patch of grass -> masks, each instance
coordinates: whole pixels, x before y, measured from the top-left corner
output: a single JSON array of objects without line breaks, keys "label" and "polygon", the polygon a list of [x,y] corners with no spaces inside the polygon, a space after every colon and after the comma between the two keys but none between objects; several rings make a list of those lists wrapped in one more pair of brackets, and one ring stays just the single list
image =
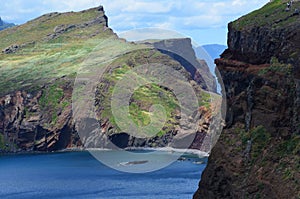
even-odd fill
[{"label": "patch of grass", "polygon": [[[37,90],[54,79],[71,74],[84,72],[96,67],[104,66],[103,63],[117,56],[119,56],[133,49],[139,48],[143,45],[135,45],[118,40],[110,30],[104,31],[102,26],[98,24],[65,32],[55,39],[48,40],[46,35],[53,34],[56,26],[64,24],[66,25],[75,24],[83,24],[94,19],[99,16],[99,12],[95,8],[84,12],[73,12],[60,14],[56,13],[51,16],[42,16],[23,25],[6,30],[0,32],[1,41],[0,46],[0,50],[14,44],[27,44],[15,53],[9,54],[0,53],[0,95],[3,96],[13,91],[22,89],[29,90],[33,89]],[[91,56],[95,57],[95,63],[84,63]]]},{"label": "patch of grass", "polygon": [[212,97],[210,93],[205,91],[202,91],[198,97],[199,97],[199,102],[198,100],[199,104],[199,107],[203,106],[209,109],[212,102]]},{"label": "patch of grass", "polygon": [[44,91],[43,94],[39,100],[39,103],[42,108],[47,107],[51,107],[56,108],[62,99],[63,95],[64,97],[63,89],[62,89],[56,84],[52,85],[51,84],[50,88]]},{"label": "patch of grass", "polygon": [[[250,13],[250,14],[244,16],[232,23],[233,26],[236,30],[249,29],[252,27],[271,26],[275,28],[277,27],[281,27],[284,25],[291,24],[297,21],[297,16],[292,17],[291,15],[293,14],[293,9],[291,11],[287,12],[285,10],[287,1],[278,0],[274,0],[274,1],[267,3],[266,5],[259,9]],[[293,8],[298,8],[299,8],[300,4],[299,2],[294,2],[293,4]]]},{"label": "patch of grass", "polygon": [[262,152],[267,146],[268,145],[271,138],[271,134],[267,132],[265,128],[262,126],[260,126],[255,128],[250,131],[250,135],[253,143],[252,146],[251,154],[253,158],[256,158],[260,156]]},{"label": "patch of grass", "polygon": [[[78,74],[85,73],[94,68],[106,66],[103,63],[113,58],[136,48],[140,48],[140,46],[126,43],[119,40],[108,38],[108,36],[103,36],[103,38],[92,38],[85,40],[74,40],[68,43],[37,43],[34,48],[23,49],[15,54],[7,55],[0,55],[0,92],[2,96],[13,91],[25,88],[25,89],[29,89],[37,87],[37,85],[43,85],[63,76],[74,74],[74,72]],[[95,62],[91,63],[87,61],[90,56],[94,56]]]},{"label": "patch of grass", "polygon": [[[158,85],[150,83],[137,88],[132,94],[129,106],[129,116],[134,123],[139,127],[148,126],[151,122],[151,117],[153,113],[149,111],[151,106],[159,104],[164,108],[167,118],[163,128],[156,135],[161,136],[175,128],[178,123],[176,116],[176,114],[181,112],[179,106],[177,99],[171,90]],[[110,109],[111,97],[117,82],[124,78],[124,75],[131,71],[133,76],[139,77],[131,70],[140,65],[154,62],[158,59],[161,61],[167,62],[170,58],[155,50],[149,49],[144,49],[131,52],[120,57],[113,62],[107,70],[104,75],[101,82],[99,84],[97,89],[99,93],[96,102],[98,104],[99,118],[103,118],[108,119],[113,126],[117,127],[113,116]],[[211,100],[211,94],[202,90],[197,94],[199,99],[199,104],[210,108]],[[161,115],[155,116],[157,120],[162,121],[163,116]],[[169,66],[173,67],[173,65]]]},{"label": "patch of grass", "polygon": [[293,172],[290,168],[286,168],[283,174],[284,179],[290,179],[294,176]]},{"label": "patch of grass", "polygon": [[64,92],[65,92],[61,87],[66,82],[57,80],[56,82],[48,87],[44,88],[43,91],[42,95],[39,99],[39,104],[41,109],[51,115],[48,116],[51,118],[51,122],[50,126],[52,126],[56,124],[58,120],[59,116],[58,113],[62,111],[71,104],[71,99],[69,99],[65,97]]},{"label": "patch of grass", "polygon": [[0,148],[1,150],[5,150],[6,149],[6,145],[3,134],[0,132]]},{"label": "patch of grass", "polygon": [[258,75],[263,76],[261,75],[272,74],[277,74],[290,75],[292,74],[293,66],[290,64],[286,64],[280,63],[276,57],[272,57],[270,61],[270,66],[261,70],[260,70]]},{"label": "patch of grass", "polygon": [[259,126],[254,128],[253,128],[248,132],[243,129],[237,129],[236,131],[240,136],[240,138],[244,147],[247,145],[247,141],[251,139],[252,143],[251,156],[255,159],[259,157],[264,149],[266,148],[269,143],[271,139],[271,134],[268,132],[266,130],[263,126]]},{"label": "patch of grass", "polygon": [[[158,132],[159,135],[163,135],[172,128],[174,128],[174,125],[170,125],[175,122],[175,112],[179,109],[177,100],[173,93],[169,90],[158,85],[154,84],[147,84],[136,89],[131,97],[131,101],[129,105],[129,111],[130,117],[135,124],[139,127],[150,125],[152,113],[149,110],[152,105],[159,104],[164,107],[167,117],[167,121],[162,131]],[[108,69],[103,78],[103,82],[100,83],[98,87],[99,88],[101,105],[105,108],[101,112],[101,118],[108,118],[113,125],[116,126],[116,124],[112,114],[110,110],[110,100],[115,86],[117,82],[123,78],[125,74],[135,67],[136,65],[141,64],[145,61],[143,57],[150,57],[152,52],[151,50],[144,50],[140,51],[136,51],[127,55],[121,57],[115,61],[112,65],[113,67]],[[159,120],[160,115],[156,115],[155,119]],[[108,88],[105,87],[108,85]]]},{"label": "patch of grass", "polygon": [[256,199],[261,199],[262,198],[260,193],[256,193],[255,198]]},{"label": "patch of grass", "polygon": [[288,155],[296,155],[300,153],[300,137],[299,135],[295,135],[291,137],[291,138],[280,143],[276,150],[278,154],[280,157],[284,157]]},{"label": "patch of grass", "polygon": [[25,118],[30,118],[32,115],[31,111],[30,113],[27,107],[25,105],[24,110],[25,114]]},{"label": "patch of grass", "polygon": [[[151,121],[149,116],[153,114],[149,110],[152,105],[156,105],[158,104],[164,107],[166,113],[167,121],[163,130],[157,134],[162,135],[166,133],[173,127],[167,124],[172,124],[176,122],[175,115],[177,110],[179,113],[179,106],[176,98],[171,91],[167,90],[166,89],[154,84],[143,86],[136,90],[132,96],[133,101],[129,106],[129,112],[134,122],[139,126],[145,126],[149,125]],[[156,115],[156,120],[162,120],[163,115]]]},{"label": "patch of grass", "polygon": [[86,22],[95,19],[99,14],[95,8],[85,12],[81,12],[57,13],[51,15],[53,16],[45,15],[40,17],[25,24],[8,29],[0,32],[0,37],[5,39],[1,39],[0,50],[13,44],[23,44],[34,41],[42,41],[48,35],[54,32],[54,28],[59,25],[65,24],[66,25],[76,24]]}]

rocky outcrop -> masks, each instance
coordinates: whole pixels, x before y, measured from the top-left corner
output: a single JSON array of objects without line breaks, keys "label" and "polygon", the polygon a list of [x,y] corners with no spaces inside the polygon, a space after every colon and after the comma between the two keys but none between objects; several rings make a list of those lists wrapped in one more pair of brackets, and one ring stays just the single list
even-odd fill
[{"label": "rocky outcrop", "polygon": [[[103,30],[104,29],[108,28],[108,19],[106,15],[105,14],[103,6],[99,6],[97,9],[98,15],[97,17],[89,21],[83,22],[85,23],[71,24],[62,24],[57,26],[53,29],[53,33],[47,35],[47,40],[51,40],[57,38],[61,35],[69,31],[76,29],[82,29],[90,27],[94,25],[99,25],[103,26]],[[53,17],[57,15],[60,15],[60,13],[51,13],[53,14],[48,14],[45,16],[52,17]],[[89,12],[89,10],[85,10],[81,12]]]},{"label": "rocky outcrop", "polygon": [[[0,150],[5,152],[42,151],[55,151],[67,148],[80,146],[79,138],[74,129],[74,125],[72,119],[72,113],[70,101],[72,90],[72,81],[63,79],[58,81],[63,82],[62,86],[52,85],[48,85],[44,87],[39,91],[28,92],[24,91],[17,91],[0,98],[0,130],[3,135],[4,140],[7,145]],[[53,90],[59,90],[60,94],[58,95],[54,93]],[[56,97],[51,95],[57,95]]]},{"label": "rocky outcrop", "polygon": [[214,76],[210,73],[209,68],[205,60],[198,60],[196,56],[195,52],[192,46],[192,43],[190,38],[186,38],[184,39],[172,39],[164,40],[157,42],[153,43],[154,47],[163,53],[168,55],[182,64],[196,82],[200,84],[203,89],[208,90],[212,92],[216,92],[217,88],[216,83]]},{"label": "rocky outcrop", "polygon": [[[266,22],[261,26],[258,25],[254,26],[252,25],[240,27],[243,22],[251,19],[244,19],[243,17],[237,21],[229,23],[228,28],[228,49],[222,54],[222,58],[242,61],[251,64],[262,64],[269,63],[272,57],[276,57],[285,63],[290,63],[294,65],[294,75],[298,78],[300,78],[299,66],[300,58],[300,53],[298,50],[300,47],[300,31],[299,16],[293,15],[293,12],[285,12],[282,6],[286,1],[282,3],[282,4],[274,8],[274,12],[266,14],[262,20]],[[300,8],[300,2],[294,2],[293,8],[295,9]],[[268,5],[264,6],[267,8]]]},{"label": "rocky outcrop", "polygon": [[[227,101],[227,109],[226,126],[222,133],[218,142],[211,152],[207,167],[203,173],[198,189],[193,198],[300,198],[299,174],[299,164],[300,134],[299,77],[299,54],[300,50],[299,41],[299,21],[290,20],[291,24],[287,23],[283,26],[275,28],[274,24],[282,22],[274,21],[267,23],[262,26],[254,25],[241,27],[241,25],[249,22],[252,17],[259,17],[260,10],[229,24],[228,43],[228,49],[222,54],[222,58],[215,60],[225,87],[224,94]],[[262,9],[270,9],[269,5],[273,5],[272,9],[284,11],[280,1],[276,1],[279,7],[270,3]],[[273,13],[267,15],[281,16],[279,12]]]},{"label": "rocky outcrop", "polygon": [[2,53],[9,54],[17,52],[20,48],[20,46],[16,44],[11,46],[10,46],[2,50]]}]

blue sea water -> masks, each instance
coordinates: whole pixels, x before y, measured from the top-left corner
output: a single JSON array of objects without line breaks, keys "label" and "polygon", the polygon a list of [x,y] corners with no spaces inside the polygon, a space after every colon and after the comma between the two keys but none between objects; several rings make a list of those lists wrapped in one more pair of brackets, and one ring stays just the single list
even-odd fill
[{"label": "blue sea water", "polygon": [[42,198],[85,199],[102,199],[102,198],[115,199],[190,199],[197,189],[201,174],[206,165],[206,158],[203,164],[194,164],[201,159],[189,156],[187,161],[176,161],[169,166],[160,170],[154,172],[137,174],[120,172],[110,168],[102,164],[98,161],[88,152],[67,152],[63,153],[40,154],[28,155],[12,155],[0,156],[0,199],[25,199]]}]

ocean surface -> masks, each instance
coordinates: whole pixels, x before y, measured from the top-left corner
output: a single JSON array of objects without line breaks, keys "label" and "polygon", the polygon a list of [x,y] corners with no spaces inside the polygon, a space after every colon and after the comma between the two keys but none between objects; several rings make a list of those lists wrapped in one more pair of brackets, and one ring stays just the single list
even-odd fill
[{"label": "ocean surface", "polygon": [[[41,199],[45,198],[66,199],[100,199],[104,198],[117,199],[190,199],[197,189],[201,174],[206,165],[207,159],[192,155],[183,156],[185,160],[176,161],[167,167],[157,171],[137,174],[118,171],[110,168],[101,163],[97,160],[88,152],[63,152],[59,153],[22,155],[10,155],[0,156],[0,199],[32,199],[37,198]],[[108,154],[113,158],[118,158],[118,152],[108,152],[102,152]],[[129,162],[120,166],[136,166]],[[162,152],[162,158],[166,156],[166,152]],[[148,165],[144,162],[137,162],[146,166]]]}]

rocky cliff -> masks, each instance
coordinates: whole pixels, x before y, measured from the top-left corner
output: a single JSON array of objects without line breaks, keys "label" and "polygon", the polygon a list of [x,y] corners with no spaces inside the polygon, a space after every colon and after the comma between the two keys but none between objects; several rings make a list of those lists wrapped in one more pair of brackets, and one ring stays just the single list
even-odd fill
[{"label": "rocky cliff", "polygon": [[185,68],[191,75],[192,78],[199,84],[200,84],[203,89],[213,92],[217,92],[217,87],[216,82],[214,76],[210,72],[209,68],[205,60],[201,60],[197,59],[195,52],[192,46],[191,38],[187,38],[185,39],[172,39],[156,42],[152,45],[157,49],[163,53],[168,55],[182,64]]},{"label": "rocky cliff", "polygon": [[[2,61],[1,65],[0,100],[0,152],[50,151],[55,151],[67,148],[81,146],[82,144],[76,131],[72,117],[72,108],[71,101],[75,76],[74,70],[86,54],[78,51],[91,51],[93,45],[88,46],[83,40],[99,42],[99,38],[116,37],[107,25],[107,18],[104,14],[103,7],[100,7],[76,13],[72,12],[68,13],[52,13],[44,15],[25,24],[1,31],[1,37],[0,48],[3,49],[0,57]],[[11,62],[11,58],[15,60],[15,63]],[[24,61],[29,58],[31,61]]]},{"label": "rocky cliff", "polygon": [[[75,147],[110,147],[106,144],[108,139],[117,146],[121,148],[130,147],[160,147],[167,146],[177,134],[184,139],[194,138],[187,147],[209,151],[210,145],[209,125],[212,119],[214,107],[212,103],[213,98],[218,100],[219,96],[208,91],[215,91],[215,81],[204,62],[196,59],[189,39],[161,41],[173,44],[172,54],[160,50],[153,45],[137,44],[127,42],[118,38],[108,26],[108,21],[102,6],[79,12],[59,13],[52,13],[44,15],[25,24],[8,29],[0,32],[1,41],[0,46],[3,50],[0,56],[1,61],[0,86],[0,152],[53,151]],[[160,103],[167,109],[167,121],[162,130],[152,137],[145,139],[140,139],[120,130],[114,120],[110,105],[112,92],[115,85],[126,73],[139,65],[157,63],[158,61],[183,75],[196,91],[200,106],[195,108],[193,116],[185,121],[183,127],[179,125],[179,121],[182,117],[177,99],[168,88],[153,84],[146,85],[134,93],[129,103],[130,114],[135,124],[143,126],[150,124],[149,110],[153,103]],[[87,71],[91,74],[93,69],[104,70],[103,76],[97,80],[91,94],[94,98],[91,104],[95,106],[97,117],[78,122],[74,117],[74,91],[75,83],[82,71]],[[173,50],[180,44],[184,44],[188,54],[181,54]],[[191,121],[200,125],[195,130],[190,130]],[[87,131],[87,135],[81,135],[79,131]],[[95,56],[91,63],[90,57]],[[83,121],[84,125],[78,125]]]},{"label": "rocky cliff", "polygon": [[0,16],[0,31],[5,29],[8,28],[15,26],[15,24],[11,23],[7,23],[2,20]]},{"label": "rocky cliff", "polygon": [[206,168],[202,176],[197,193],[195,193],[194,198],[291,198],[296,199],[300,197],[299,175],[300,171],[300,119],[300,92],[299,59],[300,55],[299,36],[299,14],[293,10],[300,8],[300,2],[294,2],[291,10],[286,9],[286,1],[277,0],[269,3],[262,8],[229,24],[228,43],[228,48],[216,62],[225,88],[223,92],[227,100],[227,107],[226,126],[222,133],[218,142],[213,149]]}]

